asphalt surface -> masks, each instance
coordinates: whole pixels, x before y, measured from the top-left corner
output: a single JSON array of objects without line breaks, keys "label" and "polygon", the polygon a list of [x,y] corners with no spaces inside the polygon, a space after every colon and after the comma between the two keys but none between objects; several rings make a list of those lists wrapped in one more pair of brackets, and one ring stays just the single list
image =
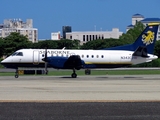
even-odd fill
[{"label": "asphalt surface", "polygon": [[17,79],[12,76],[0,77],[0,120],[160,120],[160,75],[156,75],[152,76],[148,75],[139,75],[113,76],[107,75],[105,76],[79,76],[78,78],[74,79],[67,76],[53,77],[55,76],[21,76]]},{"label": "asphalt surface", "polygon": [[101,102],[97,103],[93,102],[94,103],[88,102],[89,103],[84,102],[80,102],[68,103],[64,102],[60,103],[13,103],[9,102],[11,103],[0,103],[0,119],[3,120],[159,120],[160,118],[160,103],[158,102],[121,102],[123,103],[117,102]]}]

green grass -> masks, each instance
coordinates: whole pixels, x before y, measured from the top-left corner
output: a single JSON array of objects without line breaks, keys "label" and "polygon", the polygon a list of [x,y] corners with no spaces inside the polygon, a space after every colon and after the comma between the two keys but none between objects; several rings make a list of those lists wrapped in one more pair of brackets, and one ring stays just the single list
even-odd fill
[{"label": "green grass", "polygon": [[[91,70],[91,75],[147,75],[160,74],[160,70]],[[49,71],[48,76],[60,76],[69,75],[69,77],[72,73],[72,70],[56,70],[52,71]],[[0,76],[14,76],[15,74],[15,72],[2,72],[4,73],[0,73]],[[85,75],[85,71],[83,70],[79,70],[81,71],[76,71],[76,72],[78,76],[81,75]]]},{"label": "green grass", "polygon": [[[91,70],[91,75],[131,75],[146,74],[160,74],[160,70]],[[71,71],[67,71],[63,70],[63,71],[58,70],[60,71],[50,71],[48,75],[69,75],[73,72]],[[78,75],[85,75],[85,74],[84,70],[81,70],[76,72]]]},{"label": "green grass", "polygon": [[0,72],[0,76],[14,76],[15,74],[16,73],[10,72]]},{"label": "green grass", "polygon": [[108,74],[111,75],[140,75],[143,74],[141,75],[154,74],[160,74],[160,70],[117,70],[113,71],[108,71]]}]

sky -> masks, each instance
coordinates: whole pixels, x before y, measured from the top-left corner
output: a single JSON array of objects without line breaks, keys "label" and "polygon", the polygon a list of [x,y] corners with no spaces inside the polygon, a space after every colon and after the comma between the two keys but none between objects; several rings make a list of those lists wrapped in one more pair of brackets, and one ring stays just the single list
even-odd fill
[{"label": "sky", "polygon": [[160,18],[160,0],[1,0],[0,15],[0,24],[2,24],[5,19],[15,19],[19,18],[26,22],[26,19],[33,19],[33,27],[38,29],[38,39],[51,39],[51,32],[56,32],[60,31],[62,34],[62,27],[67,25],[72,26],[72,31],[101,31],[99,30],[106,31],[110,31],[114,28],[119,28],[121,32],[126,32],[126,27],[131,24],[131,17],[135,14],[142,14],[146,18]]}]

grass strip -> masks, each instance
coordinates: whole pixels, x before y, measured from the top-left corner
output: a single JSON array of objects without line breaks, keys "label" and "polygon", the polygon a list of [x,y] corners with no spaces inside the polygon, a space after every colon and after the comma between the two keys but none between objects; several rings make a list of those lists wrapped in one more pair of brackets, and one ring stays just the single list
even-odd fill
[{"label": "grass strip", "polygon": [[[91,70],[91,74],[89,75],[149,75],[156,74],[160,74],[160,70]],[[52,70],[54,71],[49,71],[48,76],[59,76],[70,75],[72,74],[72,70]],[[2,72],[1,71],[0,76],[14,76],[15,74],[15,72]],[[77,75],[85,75],[85,70],[78,70],[80,71],[76,71]]]}]

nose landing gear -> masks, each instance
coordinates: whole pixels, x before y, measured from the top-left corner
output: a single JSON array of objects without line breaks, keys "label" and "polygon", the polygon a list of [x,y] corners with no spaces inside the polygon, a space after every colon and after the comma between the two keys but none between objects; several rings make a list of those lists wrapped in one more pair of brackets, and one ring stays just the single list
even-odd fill
[{"label": "nose landing gear", "polygon": [[19,77],[18,70],[19,69],[16,69],[15,76],[15,78],[18,78]]}]

